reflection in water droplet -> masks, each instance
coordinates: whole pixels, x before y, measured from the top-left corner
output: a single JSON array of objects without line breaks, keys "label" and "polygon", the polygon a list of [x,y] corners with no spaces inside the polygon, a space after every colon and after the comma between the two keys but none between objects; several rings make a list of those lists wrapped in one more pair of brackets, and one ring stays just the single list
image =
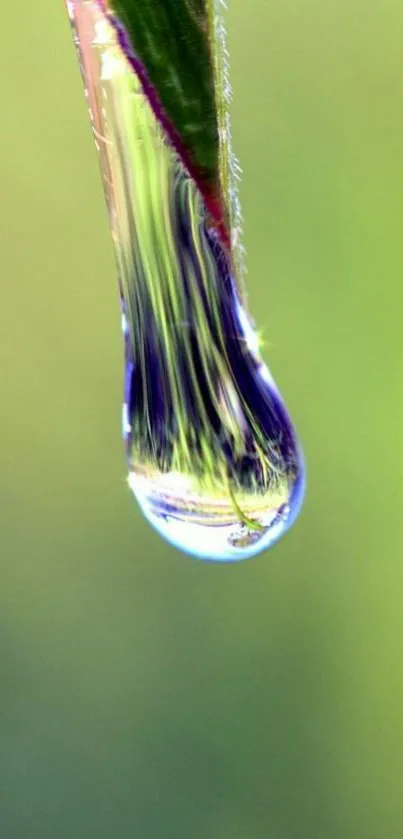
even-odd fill
[{"label": "reflection in water droplet", "polygon": [[128,482],[147,519],[171,543],[195,556],[214,561],[237,561],[254,555],[271,546],[289,528],[300,510],[304,491],[304,469],[301,451],[287,411],[269,372],[259,356],[257,337],[235,281],[233,261],[207,214],[203,198],[161,129],[137,78],[116,41],[116,34],[96,2],[72,2],[69,6],[81,62],[104,181],[119,276],[125,355],[125,387],[123,411],[123,429],[128,461]]}]

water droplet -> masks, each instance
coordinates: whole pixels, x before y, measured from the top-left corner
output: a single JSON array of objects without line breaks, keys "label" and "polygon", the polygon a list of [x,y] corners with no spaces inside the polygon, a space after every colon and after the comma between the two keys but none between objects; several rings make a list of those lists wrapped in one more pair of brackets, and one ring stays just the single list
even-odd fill
[{"label": "water droplet", "polygon": [[288,413],[269,371],[259,355],[258,339],[237,284],[232,257],[208,214],[201,193],[165,135],[136,76],[121,51],[113,28],[102,15],[101,4],[72,1],[70,7],[100,156],[119,277],[125,356],[125,380],[122,424],[128,462],[128,483],[149,522],[171,543],[194,556],[219,562],[243,560],[269,548],[291,526],[301,507],[304,491],[304,465],[300,447]]}]

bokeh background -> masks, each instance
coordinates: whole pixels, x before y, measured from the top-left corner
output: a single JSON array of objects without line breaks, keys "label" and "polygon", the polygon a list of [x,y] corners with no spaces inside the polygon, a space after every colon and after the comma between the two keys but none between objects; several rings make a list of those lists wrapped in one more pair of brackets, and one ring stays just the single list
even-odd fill
[{"label": "bokeh background", "polygon": [[403,263],[403,8],[401,0],[264,0],[231,0],[227,21],[232,62],[234,141],[244,172],[242,187],[250,308],[266,338],[266,354],[303,439],[310,480],[305,507],[296,527],[272,552],[239,566],[216,567],[186,558],[167,545],[145,524],[127,488],[120,430],[122,347],[114,263],[96,158],[67,17],[62,2],[21,0],[2,9],[0,206],[1,276],[0,337],[0,836],[5,839],[378,839],[403,837],[403,383],[402,275]]}]

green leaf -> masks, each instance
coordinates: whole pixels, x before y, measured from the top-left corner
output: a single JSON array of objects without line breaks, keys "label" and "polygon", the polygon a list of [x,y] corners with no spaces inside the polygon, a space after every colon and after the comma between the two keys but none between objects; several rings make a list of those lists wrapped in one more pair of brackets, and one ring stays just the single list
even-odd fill
[{"label": "green leaf", "polygon": [[108,7],[124,27],[134,53],[140,60],[166,114],[206,189],[211,194],[219,195],[219,144],[214,85],[214,71],[211,41],[212,26],[210,0],[110,0]]}]

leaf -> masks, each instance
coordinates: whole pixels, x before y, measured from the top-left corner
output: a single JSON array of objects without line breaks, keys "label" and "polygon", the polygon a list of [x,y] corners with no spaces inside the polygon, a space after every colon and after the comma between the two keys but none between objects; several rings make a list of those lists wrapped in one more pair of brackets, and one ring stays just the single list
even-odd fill
[{"label": "leaf", "polygon": [[[212,53],[212,24],[211,0],[110,0],[107,7],[112,14],[118,27],[123,27],[133,57],[139,59],[171,129],[171,138],[178,139],[178,150],[198,184],[213,215],[224,217],[225,212],[222,205],[219,168],[219,136],[214,81],[214,59]],[[214,202],[219,203],[219,208],[213,206]],[[157,111],[156,100],[152,103]]]}]

